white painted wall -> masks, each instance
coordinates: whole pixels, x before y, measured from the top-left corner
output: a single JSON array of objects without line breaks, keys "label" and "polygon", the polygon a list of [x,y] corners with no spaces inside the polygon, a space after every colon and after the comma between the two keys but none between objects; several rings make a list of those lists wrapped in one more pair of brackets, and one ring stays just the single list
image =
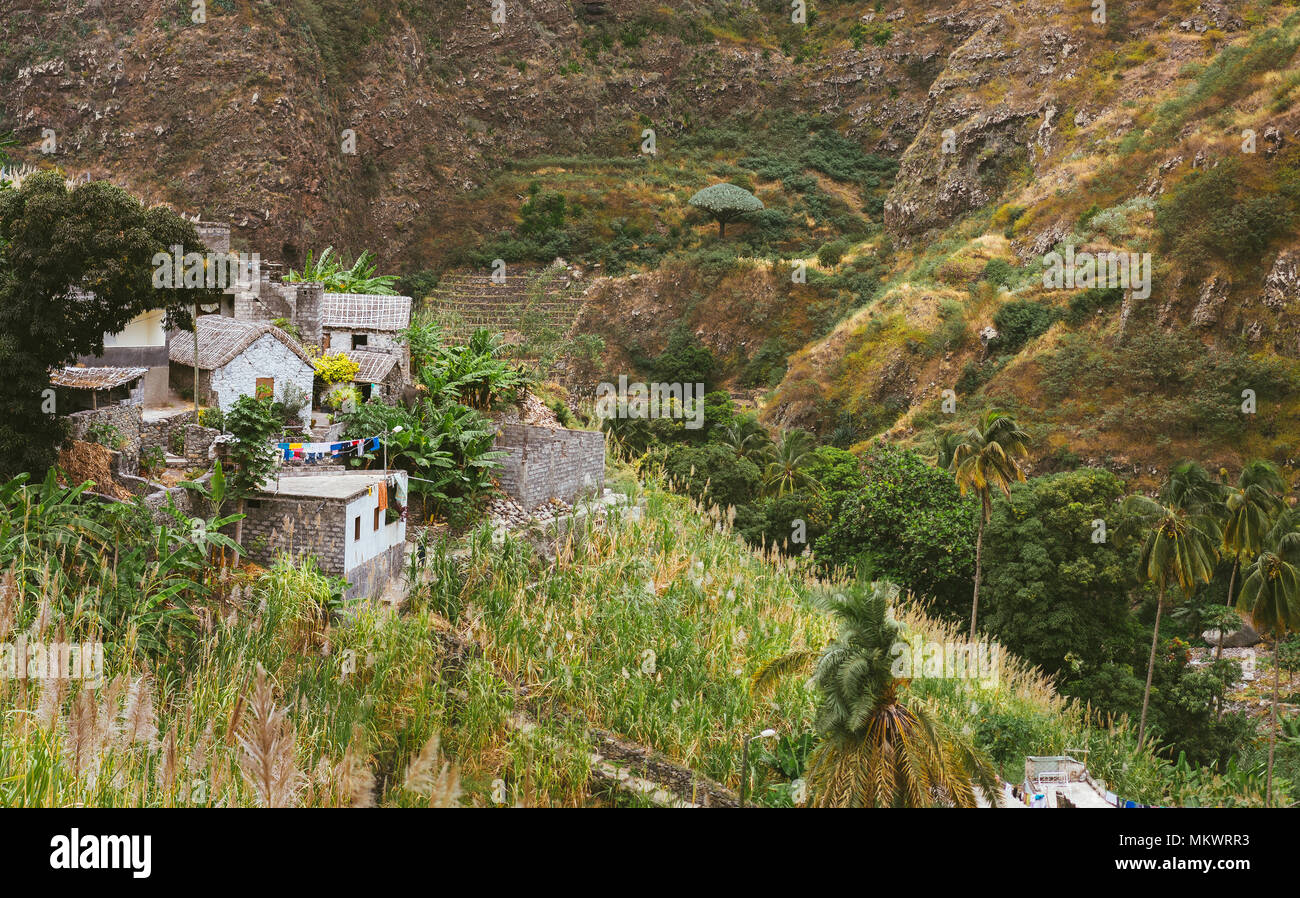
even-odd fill
[{"label": "white painted wall", "polygon": [[[346,511],[346,543],[344,564],[345,574],[367,561],[380,555],[406,539],[406,522],[402,520],[387,524],[386,514],[381,511],[379,531],[374,530],[374,512],[378,505],[378,491],[375,487],[368,493],[349,502]],[[398,480],[398,499],[403,506],[407,501],[407,481],[405,472],[391,472]],[[361,539],[355,539],[355,522],[358,516],[361,521]],[[390,506],[394,497],[389,497]]]},{"label": "white painted wall", "polygon": [[241,396],[256,396],[256,380],[260,377],[272,377],[275,381],[275,398],[282,401],[284,386],[292,382],[307,394],[306,404],[299,414],[305,421],[310,414],[314,369],[273,335],[268,333],[263,335],[223,367],[212,372],[211,387],[217,398],[218,405],[225,411]]},{"label": "white painted wall", "polygon": [[158,309],[145,312],[133,319],[117,334],[104,334],[104,347],[157,347],[166,345],[165,310]]}]

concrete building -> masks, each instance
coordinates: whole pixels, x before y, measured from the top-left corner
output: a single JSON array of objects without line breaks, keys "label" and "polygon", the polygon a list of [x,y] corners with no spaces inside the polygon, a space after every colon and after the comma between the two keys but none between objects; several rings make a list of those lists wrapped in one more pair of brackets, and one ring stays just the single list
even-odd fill
[{"label": "concrete building", "polygon": [[179,334],[172,341],[169,352],[171,388],[184,395],[196,389],[200,403],[226,410],[241,396],[267,395],[286,402],[287,392],[301,393],[300,420],[309,421],[315,370],[310,359],[299,344],[284,331],[269,324],[259,324],[216,315],[205,315],[198,318],[198,385],[195,384],[195,353],[192,333]]},{"label": "concrete building", "polygon": [[[170,372],[169,367],[170,342],[172,335],[168,330],[165,311],[161,308],[147,311],[135,317],[119,333],[104,333],[104,351],[96,356],[82,356],[77,359],[79,365],[91,367],[143,367],[147,369],[142,384],[141,401],[147,406],[157,406],[165,403],[168,397]],[[209,222],[196,222],[195,227],[207,250],[211,252],[228,252],[230,248],[230,228],[228,224]],[[78,292],[74,292],[69,301],[76,301]],[[210,307],[213,312],[219,307]]]},{"label": "concrete building", "polygon": [[[145,404],[160,403],[167,398],[169,336],[166,324],[166,312],[161,309],[153,309],[136,316],[119,333],[104,333],[104,350],[98,355],[78,356],[77,364],[89,368],[146,368],[142,383],[141,399]],[[75,291],[68,301],[75,302],[82,293]]]},{"label": "concrete building", "polygon": [[307,469],[301,473],[284,471],[246,504],[242,539],[250,557],[262,564],[271,564],[282,551],[294,557],[315,556],[322,572],[348,579],[347,598],[380,597],[391,578],[400,578],[405,570],[407,478],[406,472],[317,472]]}]

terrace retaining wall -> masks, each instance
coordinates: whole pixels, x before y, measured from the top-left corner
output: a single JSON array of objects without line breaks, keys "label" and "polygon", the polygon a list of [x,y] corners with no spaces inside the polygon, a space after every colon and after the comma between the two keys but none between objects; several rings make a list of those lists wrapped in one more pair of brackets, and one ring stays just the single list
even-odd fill
[{"label": "terrace retaining wall", "polygon": [[584,496],[599,492],[604,486],[605,456],[605,436],[598,432],[549,428],[512,424],[499,428],[494,444],[496,449],[505,451],[507,455],[497,476],[503,490],[529,511],[554,498],[570,504]]}]

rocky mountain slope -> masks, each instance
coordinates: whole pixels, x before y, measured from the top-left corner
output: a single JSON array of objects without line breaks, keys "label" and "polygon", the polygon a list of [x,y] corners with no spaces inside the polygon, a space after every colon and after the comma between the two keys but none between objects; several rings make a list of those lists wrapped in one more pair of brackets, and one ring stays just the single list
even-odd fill
[{"label": "rocky mountain slope", "polygon": [[[790,4],[769,0],[678,4],[510,2],[498,24],[488,3],[211,0],[199,25],[185,2],[73,0],[57,5],[0,1],[0,128],[17,132],[19,158],[118,181],[148,199],[235,224],[235,244],[296,265],[311,247],[376,248],[387,271],[481,268],[493,258],[540,264],[562,254],[594,274],[580,329],[605,337],[609,371],[633,369],[684,326],[717,354],[732,385],[776,386],[764,407],[772,425],[809,427],[845,446],[882,433],[923,446],[991,404],[1015,409],[1034,429],[1038,470],[1085,459],[1144,477],[1183,453],[1231,468],[1249,453],[1287,461],[1300,452],[1295,396],[1300,340],[1292,313],[1297,293],[1296,51],[1300,26],[1290,5],[1253,0],[1108,2],[1104,22],[1087,0],[886,0],[874,3],[811,3],[808,25],[790,23]],[[1042,256],[1065,249],[1151,254],[1151,293],[1043,288]],[[767,208],[722,239],[684,200],[719,179],[751,188]],[[356,134],[356,155],[342,152],[347,129]]]}]

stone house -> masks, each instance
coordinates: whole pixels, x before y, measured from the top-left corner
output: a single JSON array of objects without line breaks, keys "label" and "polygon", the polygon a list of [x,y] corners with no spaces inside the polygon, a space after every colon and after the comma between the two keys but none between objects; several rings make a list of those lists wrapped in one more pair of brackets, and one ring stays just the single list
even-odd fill
[{"label": "stone house", "polygon": [[[323,352],[348,352],[358,350],[372,353],[380,352],[396,356],[403,382],[409,382],[410,376],[409,346],[399,340],[399,333],[410,325],[412,297],[369,294],[323,293],[321,301],[320,324],[320,345]],[[308,339],[304,330],[304,341]]]},{"label": "stone house", "polygon": [[283,470],[246,503],[242,539],[251,559],[269,565],[281,551],[295,558],[314,555],[322,571],[348,580],[347,598],[379,597],[391,579],[403,576],[406,551],[407,474],[403,471],[357,472],[307,469]]},{"label": "stone house", "polygon": [[[170,343],[174,334],[168,329],[165,310],[153,309],[136,316],[120,332],[104,334],[104,347],[101,354],[82,356],[77,359],[78,364],[86,366],[143,367],[147,370],[141,386],[141,401],[147,406],[159,406],[167,401],[170,377]],[[230,252],[230,228],[228,224],[209,222],[196,222],[195,227],[206,248],[212,252]],[[68,299],[73,303],[83,291],[74,291]],[[219,311],[217,307],[207,307],[213,311]]]},{"label": "stone house", "polygon": [[196,390],[200,403],[228,410],[240,396],[268,395],[284,403],[288,391],[297,394],[301,401],[299,416],[302,421],[309,421],[315,369],[306,353],[296,341],[281,329],[272,325],[243,321],[218,315],[205,315],[198,318],[198,385],[195,384],[195,347],[192,333],[172,339],[169,356],[171,388],[183,394]]}]

